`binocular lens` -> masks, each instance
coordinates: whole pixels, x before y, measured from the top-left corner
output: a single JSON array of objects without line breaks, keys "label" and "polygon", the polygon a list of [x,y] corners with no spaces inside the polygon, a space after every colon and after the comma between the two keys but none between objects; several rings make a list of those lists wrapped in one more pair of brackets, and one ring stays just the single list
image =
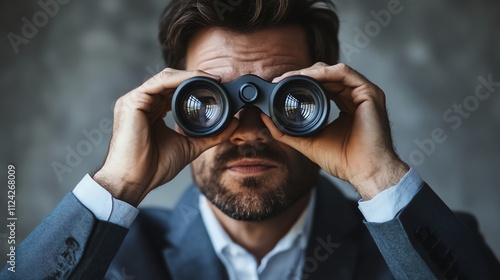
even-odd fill
[{"label": "binocular lens", "polygon": [[198,77],[186,81],[178,87],[178,91],[174,94],[172,111],[175,121],[186,134],[197,137],[210,135],[219,132],[227,123],[230,113],[231,106],[229,100],[225,91],[218,82],[207,78]]},{"label": "binocular lens", "polygon": [[193,91],[188,95],[186,97],[183,103],[183,111],[185,115],[186,120],[193,126],[200,128],[205,128],[215,125],[221,117],[221,103],[220,95],[214,93],[206,89],[198,89]]},{"label": "binocular lens", "polygon": [[219,133],[228,125],[234,115],[242,108],[249,106],[255,106],[270,117],[278,128],[285,133],[294,136],[304,136],[312,134],[323,126],[328,116],[329,104],[325,94],[320,84],[311,78],[303,76],[294,76],[288,77],[276,84],[270,83],[254,75],[245,75],[233,81],[222,84],[215,80],[205,77],[194,77],[181,83],[174,94],[172,101],[172,108],[174,119],[181,129],[188,135],[198,137],[203,137]]},{"label": "binocular lens", "polygon": [[275,108],[283,112],[278,115],[281,120],[285,125],[295,127],[301,127],[305,126],[312,121],[317,113],[316,110],[316,106],[317,100],[315,100],[315,96],[309,90],[301,88],[294,88],[293,90],[288,92],[282,96]]},{"label": "binocular lens", "polygon": [[292,80],[287,84],[283,85],[274,95],[273,108],[273,119],[278,127],[283,131],[290,135],[301,136],[307,135],[312,133],[321,127],[328,115],[328,108],[327,101],[323,92],[319,86],[309,80]]}]

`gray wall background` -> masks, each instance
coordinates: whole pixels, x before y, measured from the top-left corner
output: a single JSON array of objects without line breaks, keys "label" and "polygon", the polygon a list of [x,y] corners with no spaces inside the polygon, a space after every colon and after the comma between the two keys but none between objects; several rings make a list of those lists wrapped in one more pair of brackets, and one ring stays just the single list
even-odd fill
[{"label": "gray wall background", "polygon": [[[342,60],[362,73],[385,90],[397,148],[402,158],[413,164],[423,177],[452,209],[471,212],[478,218],[482,232],[495,253],[500,257],[500,199],[499,180],[500,106],[499,87],[494,87],[489,98],[474,103],[474,93],[481,77],[500,81],[500,33],[500,2],[491,0],[473,1],[420,1],[400,0],[397,13],[382,24],[375,24],[374,13],[388,9],[388,4],[398,1],[336,1],[341,21]],[[0,51],[0,123],[1,127],[0,156],[2,163],[1,180],[5,183],[8,164],[15,164],[17,171],[16,213],[18,218],[16,238],[19,243],[80,180],[87,173],[97,168],[105,158],[110,132],[103,132],[103,139],[94,143],[76,166],[59,178],[51,165],[55,162],[66,165],[67,148],[77,150],[87,138],[81,131],[99,129],[100,122],[112,118],[112,107],[115,100],[161,69],[163,65],[156,37],[159,15],[166,0],[124,2],[117,0],[70,1],[43,22],[43,17],[38,18],[39,27],[35,35],[25,44],[21,44],[17,54],[8,38],[9,31],[22,36],[23,16],[33,23],[33,17],[43,11],[37,1],[2,2],[0,12],[1,28]],[[142,205],[172,206],[190,180],[190,171],[186,169],[170,183],[149,195]],[[415,142],[430,138],[435,128],[441,128],[448,138],[442,143],[436,143],[434,151],[424,154]],[[467,118],[461,117],[461,124],[444,120],[443,114],[455,104],[462,104],[465,100],[471,110]],[[6,227],[0,226],[0,260],[6,261]],[[4,183],[1,189],[0,221],[6,221],[6,203],[7,189]],[[345,194],[355,197],[353,189],[340,182]],[[367,29],[369,36],[360,41],[357,31]]]}]

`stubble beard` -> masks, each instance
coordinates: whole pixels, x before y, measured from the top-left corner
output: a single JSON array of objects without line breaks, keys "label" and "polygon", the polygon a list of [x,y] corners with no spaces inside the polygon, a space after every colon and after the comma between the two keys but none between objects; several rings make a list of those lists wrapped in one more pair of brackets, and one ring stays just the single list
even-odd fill
[{"label": "stubble beard", "polygon": [[[234,147],[216,157],[212,168],[206,168],[205,161],[196,166],[192,166],[194,179],[200,190],[206,198],[226,215],[234,219],[244,221],[260,221],[268,219],[282,213],[307,194],[317,180],[319,168],[304,156],[297,161],[301,163],[301,170],[289,170],[286,158],[283,154],[265,147],[254,148],[251,144],[238,147]],[[261,158],[271,160],[279,163],[281,172],[277,175],[246,176],[235,179],[227,175],[227,171],[224,167],[230,161],[242,158]]]}]

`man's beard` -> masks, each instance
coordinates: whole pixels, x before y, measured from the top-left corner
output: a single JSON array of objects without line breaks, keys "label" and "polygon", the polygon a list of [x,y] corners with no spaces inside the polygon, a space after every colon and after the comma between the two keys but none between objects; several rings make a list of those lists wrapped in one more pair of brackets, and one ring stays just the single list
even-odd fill
[{"label": "man's beard", "polygon": [[[234,146],[216,157],[214,161],[214,166],[212,170],[205,170],[205,166],[201,163],[201,168],[193,168],[193,175],[200,190],[208,200],[225,214],[233,219],[245,221],[261,221],[277,215],[283,212],[308,193],[317,180],[319,168],[303,155],[296,153],[302,158],[298,160],[301,169],[289,171],[285,156],[281,153],[264,145],[256,147],[248,144],[240,146]],[[286,169],[279,176],[273,175],[244,176],[236,181],[227,182],[221,179],[221,175],[225,171],[228,163],[243,158],[257,158],[269,160],[278,163]],[[235,191],[235,185],[239,186]],[[233,185],[231,188],[228,184]]]}]

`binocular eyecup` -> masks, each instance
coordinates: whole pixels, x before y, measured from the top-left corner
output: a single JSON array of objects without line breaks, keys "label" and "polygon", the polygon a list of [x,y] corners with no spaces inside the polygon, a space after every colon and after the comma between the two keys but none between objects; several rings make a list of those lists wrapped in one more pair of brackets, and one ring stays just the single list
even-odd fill
[{"label": "binocular eyecup", "polygon": [[173,95],[172,106],[173,117],[177,124],[187,135],[195,137],[204,137],[217,134],[224,130],[238,111],[244,107],[255,106],[271,118],[274,123],[283,133],[294,136],[305,136],[313,134],[326,124],[329,114],[329,102],[323,89],[319,82],[307,76],[290,76],[277,83],[270,83],[254,75],[249,74],[240,77],[230,83],[222,83],[207,77],[193,77],[180,84]]}]

